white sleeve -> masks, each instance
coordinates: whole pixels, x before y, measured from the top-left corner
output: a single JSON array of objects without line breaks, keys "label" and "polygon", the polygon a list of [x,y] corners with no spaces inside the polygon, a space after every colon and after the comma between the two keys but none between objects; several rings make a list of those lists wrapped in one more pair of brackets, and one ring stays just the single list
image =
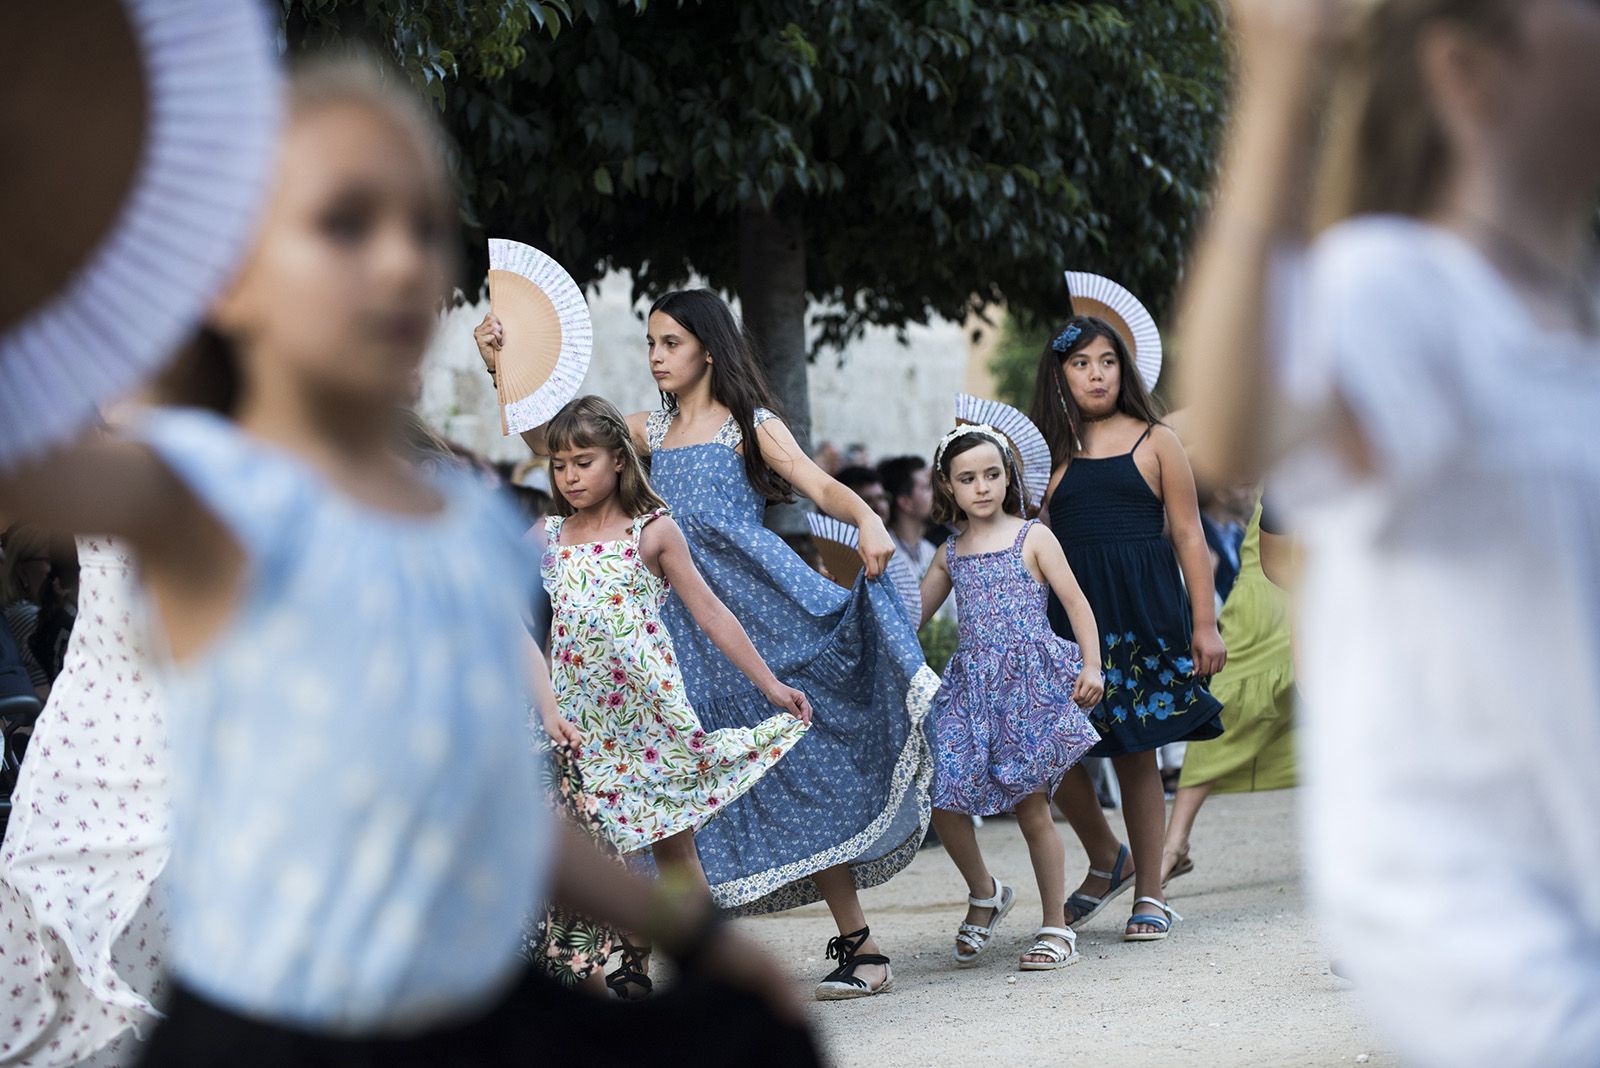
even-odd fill
[{"label": "white sleeve", "polygon": [[1421,226],[1368,223],[1351,225],[1326,235],[1309,253],[1280,255],[1273,274],[1279,388],[1313,428],[1295,467],[1296,497],[1315,498],[1347,487],[1362,477],[1339,452],[1329,434],[1335,423],[1327,416],[1341,407],[1350,414],[1369,451],[1376,479],[1398,487],[1430,474],[1453,452],[1466,430],[1465,364],[1457,350],[1466,331],[1454,310],[1471,298],[1459,292],[1434,236]]}]

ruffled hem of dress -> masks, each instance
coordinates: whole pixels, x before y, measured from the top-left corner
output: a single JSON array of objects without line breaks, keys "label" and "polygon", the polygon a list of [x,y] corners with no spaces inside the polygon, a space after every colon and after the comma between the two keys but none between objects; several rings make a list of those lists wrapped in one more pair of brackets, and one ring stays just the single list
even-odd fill
[{"label": "ruffled hem of dress", "polygon": [[[962,798],[954,795],[939,797],[937,790],[929,797],[933,808],[980,816],[997,816],[1012,812],[1021,801],[1037,793],[1053,795],[1070,769],[1087,756],[1096,743],[1084,742],[1070,750],[1071,755],[1059,766],[1025,786],[1006,786],[992,779],[985,781],[985,789],[999,798],[991,802],[985,797],[985,803],[962,805]],[[948,800],[951,804],[940,804]]]},{"label": "ruffled hem of dress", "polygon": [[[863,889],[881,884],[910,864],[924,839],[930,819],[929,791],[934,768],[923,726],[940,682],[938,676],[924,664],[912,679],[905,698],[905,707],[911,727],[891,775],[888,802],[865,828],[845,841],[798,860],[711,886],[713,899],[719,909],[732,916],[750,916],[785,911],[822,900],[811,875],[839,864],[849,864],[857,887]],[[918,810],[918,823],[915,832],[879,858],[857,862],[860,852],[884,835],[902,808],[908,791],[913,791]]]},{"label": "ruffled hem of dress", "polygon": [[[96,952],[87,964],[61,929],[43,919],[30,892],[17,881],[13,871],[0,869],[0,882],[15,894],[15,900],[24,906],[29,935],[12,932],[27,941],[30,959],[23,960],[13,954],[7,971],[20,965],[30,972],[22,986],[39,994],[37,1005],[44,1009],[45,1026],[29,1038],[15,1033],[6,1036],[11,1045],[0,1060],[42,1068],[68,1068],[93,1056],[129,1035],[143,1042],[150,1027],[164,1017]],[[53,988],[47,980],[49,970],[42,962],[53,940],[71,963],[68,982],[80,997]],[[113,948],[150,896],[149,888],[138,905],[120,914],[119,922],[112,924],[104,945]],[[72,1010],[90,1007],[99,1009],[101,1013],[80,1019]],[[7,1011],[22,1019],[29,1018],[17,1005],[7,1004]],[[107,1014],[105,1010],[126,1015],[123,1019]],[[7,981],[3,984],[8,990],[13,984]]]},{"label": "ruffled hem of dress", "polygon": [[[713,820],[752,788],[804,737],[806,732],[802,730],[789,732],[770,742],[762,743],[770,750],[755,762],[763,766],[761,772],[713,808],[687,812],[666,827],[647,836],[629,834],[627,842],[621,842],[613,832],[618,825],[606,816],[603,806],[597,814],[607,839],[624,856],[642,851],[655,843],[687,830],[697,831]],[[774,745],[782,751],[775,757],[769,753]]]}]

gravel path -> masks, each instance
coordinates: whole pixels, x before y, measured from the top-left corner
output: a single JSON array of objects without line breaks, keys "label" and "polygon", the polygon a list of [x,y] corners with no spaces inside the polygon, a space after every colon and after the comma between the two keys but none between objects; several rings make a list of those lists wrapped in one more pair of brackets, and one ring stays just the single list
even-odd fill
[{"label": "gravel path", "polygon": [[[1039,920],[1039,904],[1024,844],[1012,820],[989,820],[978,835],[992,869],[1018,889],[1018,902],[980,964],[958,970],[949,957],[955,927],[963,916],[964,891],[958,875],[940,847],[925,849],[907,871],[863,897],[875,933],[895,962],[896,989],[883,996],[846,1003],[814,1004],[813,1013],[828,1051],[839,1068],[1093,1064],[1111,1068],[1232,1065],[1278,1066],[1399,1063],[1379,1045],[1349,986],[1331,975],[1307,914],[1295,850],[1294,791],[1214,797],[1203,812],[1192,843],[1196,869],[1170,886],[1170,903],[1187,918],[1165,943],[1125,944],[1119,939],[1131,892],[1079,932],[1083,961],[1054,973],[1019,973],[1014,966]],[[813,981],[829,970],[822,951],[834,928],[821,905],[742,922],[744,929]],[[1087,862],[1064,822],[1069,889],[1075,886]]]}]

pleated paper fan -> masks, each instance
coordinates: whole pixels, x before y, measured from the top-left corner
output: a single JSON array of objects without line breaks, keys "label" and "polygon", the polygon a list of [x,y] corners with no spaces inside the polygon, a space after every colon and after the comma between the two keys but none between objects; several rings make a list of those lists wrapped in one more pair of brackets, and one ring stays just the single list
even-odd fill
[{"label": "pleated paper fan", "polygon": [[21,1],[0,4],[0,39],[11,43],[5,89],[0,95],[0,137],[4,140],[6,187],[0,202],[0,469],[62,442],[91,423],[101,405],[120,397],[170,359],[241,264],[273,179],[281,89],[274,37],[257,0],[89,0],[47,4]]},{"label": "pleated paper fan", "polygon": [[590,362],[594,340],[590,311],[579,286],[554,259],[529,245],[506,239],[490,239],[488,280],[492,310],[504,326],[505,344],[499,354],[496,379],[504,434],[519,433],[547,423],[565,404],[577,396]]},{"label": "pleated paper fan", "polygon": [[1161,374],[1163,359],[1161,338],[1154,319],[1140,301],[1130,291],[1106,277],[1084,272],[1065,271],[1065,278],[1073,314],[1100,318],[1106,321],[1116,330],[1130,350],[1147,389],[1153,390]]},{"label": "pleated paper fan", "polygon": [[[851,588],[863,567],[859,552],[859,528],[824,514],[808,513],[807,518],[814,543],[825,567],[835,582],[846,588]],[[919,578],[901,555],[895,554],[885,571],[914,625],[920,619],[922,607]]]},{"label": "pleated paper fan", "polygon": [[963,393],[957,395],[956,408],[957,422],[967,424],[986,424],[1001,432],[1009,441],[1021,467],[1021,477],[1028,494],[1027,508],[1038,508],[1043,501],[1053,469],[1050,450],[1042,433],[1023,412],[1003,403]]}]

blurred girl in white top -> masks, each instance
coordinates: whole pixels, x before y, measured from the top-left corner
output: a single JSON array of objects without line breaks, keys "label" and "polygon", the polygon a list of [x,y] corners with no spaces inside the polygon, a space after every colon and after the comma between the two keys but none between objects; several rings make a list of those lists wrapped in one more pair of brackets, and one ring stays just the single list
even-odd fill
[{"label": "blurred girl in white top", "polygon": [[1235,0],[1243,68],[1221,198],[1196,261],[1183,317],[1187,396],[1196,414],[1196,470],[1216,482],[1277,470],[1273,484],[1307,545],[1299,635],[1304,666],[1307,847],[1315,898],[1336,951],[1408,1064],[1578,1065],[1600,1061],[1600,549],[1600,281],[1593,233],[1600,182],[1600,1],[1580,0]]}]

